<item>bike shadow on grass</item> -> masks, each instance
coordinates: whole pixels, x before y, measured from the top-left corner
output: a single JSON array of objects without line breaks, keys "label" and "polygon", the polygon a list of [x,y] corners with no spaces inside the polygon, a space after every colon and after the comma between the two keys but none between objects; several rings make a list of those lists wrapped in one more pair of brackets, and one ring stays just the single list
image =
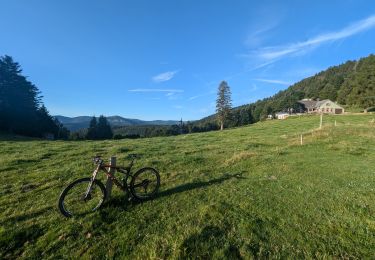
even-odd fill
[{"label": "bike shadow on grass", "polygon": [[159,192],[155,199],[162,198],[162,197],[171,196],[171,195],[180,193],[192,190],[204,188],[208,186],[220,184],[228,180],[233,179],[246,179],[246,178],[242,176],[242,173],[234,174],[230,174],[228,173],[224,175],[224,176],[210,180],[206,181],[200,181],[183,184],[163,191]]},{"label": "bike shadow on grass", "polygon": [[[218,178],[213,179],[206,181],[197,181],[183,184],[158,192],[155,198],[150,200],[155,200],[177,194],[194,190],[201,189],[206,187],[220,184],[231,179],[247,179],[241,175],[243,173],[237,173],[233,174],[227,173],[222,176]],[[139,204],[143,203],[148,201],[140,201],[129,199],[129,195],[127,194],[124,196],[118,196],[113,198],[107,203],[107,207],[116,207],[121,208],[126,210],[130,207]]]}]

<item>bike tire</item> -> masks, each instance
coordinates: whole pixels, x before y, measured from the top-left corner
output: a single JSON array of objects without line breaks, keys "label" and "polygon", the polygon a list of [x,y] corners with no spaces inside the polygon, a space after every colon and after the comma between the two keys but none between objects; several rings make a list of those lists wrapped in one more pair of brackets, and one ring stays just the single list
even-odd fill
[{"label": "bike tire", "polygon": [[[130,187],[130,191],[133,196],[134,197],[139,200],[145,200],[153,198],[157,193],[160,186],[160,176],[159,172],[155,169],[150,167],[146,167],[138,170],[133,176],[131,180]],[[149,179],[143,179],[147,177],[146,175],[152,175],[154,179],[148,182],[147,181]],[[152,188],[152,192],[148,193],[147,188],[150,183],[153,185]],[[138,187],[143,187],[146,192],[143,193],[138,191]],[[147,185],[142,185],[144,183]],[[145,181],[148,183],[146,184]]]},{"label": "bike tire", "polygon": [[[87,182],[87,186],[91,180],[91,178],[82,178],[77,180],[76,180],[69,184],[62,192],[59,197],[58,203],[58,207],[62,215],[66,217],[71,217],[77,215],[82,215],[80,214],[76,214],[72,212],[65,208],[65,204],[64,202],[67,196],[71,190],[79,184],[81,184],[85,182]],[[95,186],[99,187],[101,192],[101,198],[98,203],[98,204],[86,213],[91,212],[96,210],[99,209],[106,199],[107,194],[106,189],[102,182],[98,180],[94,180],[93,184],[93,188],[97,188]],[[85,193],[86,190],[82,190],[82,193]],[[88,187],[86,186],[82,186],[86,188]]]}]

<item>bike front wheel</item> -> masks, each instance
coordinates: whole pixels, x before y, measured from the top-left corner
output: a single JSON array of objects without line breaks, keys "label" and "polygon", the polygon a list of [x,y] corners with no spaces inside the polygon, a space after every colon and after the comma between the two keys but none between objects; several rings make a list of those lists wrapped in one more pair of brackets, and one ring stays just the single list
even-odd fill
[{"label": "bike front wheel", "polygon": [[59,198],[58,203],[58,207],[60,211],[65,217],[69,217],[82,215],[96,210],[102,205],[106,198],[106,190],[104,185],[98,180],[94,180],[91,188],[89,193],[87,192],[89,186],[91,182],[91,178],[83,178],[75,181],[68,185],[62,192]]},{"label": "bike front wheel", "polygon": [[149,167],[147,167],[139,170],[135,173],[131,181],[130,186],[130,190],[133,196],[138,199],[140,200],[144,200],[152,198],[156,195],[160,186],[160,176],[158,172],[158,171],[153,168]]}]

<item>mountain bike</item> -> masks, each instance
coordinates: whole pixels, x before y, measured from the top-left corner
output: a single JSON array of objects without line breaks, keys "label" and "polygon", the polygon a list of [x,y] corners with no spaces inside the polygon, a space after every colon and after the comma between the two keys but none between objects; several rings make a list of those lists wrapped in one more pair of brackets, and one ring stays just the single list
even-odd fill
[{"label": "mountain bike", "polygon": [[[96,167],[92,174],[91,178],[89,177],[76,180],[69,184],[61,193],[58,202],[58,207],[60,211],[65,217],[69,217],[81,215],[94,211],[100,208],[107,197],[107,191],[103,183],[95,177],[102,170],[110,180],[111,179],[114,184],[127,194],[141,201],[153,198],[157,194],[160,184],[160,175],[156,169],[149,167],[145,167],[140,169],[133,174],[131,171],[137,156],[135,155],[130,155],[131,161],[127,167],[121,166],[112,166],[104,163],[101,156],[94,156],[93,161]],[[123,174],[123,178],[119,180],[114,176],[114,172],[119,172]]]}]

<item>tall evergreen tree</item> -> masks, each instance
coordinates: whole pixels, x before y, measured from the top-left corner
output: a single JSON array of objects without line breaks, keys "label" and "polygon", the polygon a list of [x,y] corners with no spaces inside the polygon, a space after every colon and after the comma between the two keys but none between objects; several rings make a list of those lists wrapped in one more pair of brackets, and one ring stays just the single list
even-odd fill
[{"label": "tall evergreen tree", "polygon": [[97,132],[97,139],[112,139],[113,135],[113,133],[111,127],[106,118],[102,115],[101,115],[98,120],[97,129],[96,134]]},{"label": "tall evergreen tree", "polygon": [[217,118],[219,122],[220,126],[220,130],[223,130],[225,121],[227,120],[230,114],[231,106],[231,93],[230,88],[227,83],[226,81],[222,81],[219,86],[218,91],[218,95],[216,103],[216,106]]},{"label": "tall evergreen tree", "polygon": [[58,119],[55,118],[53,119],[55,123],[58,128],[58,131],[56,137],[58,139],[68,139],[70,135],[70,131],[65,127],[63,125]]},{"label": "tall evergreen tree", "polygon": [[0,126],[1,130],[14,132],[20,134],[35,135],[37,131],[35,128],[37,124],[33,124],[37,116],[36,113],[40,103],[39,91],[31,82],[27,81],[25,77],[21,75],[22,71],[19,64],[13,61],[13,59],[9,56],[0,57]]},{"label": "tall evergreen tree", "polygon": [[30,136],[38,136],[40,137],[47,133],[57,135],[59,128],[53,118],[49,115],[48,111],[41,101],[40,92],[36,86],[26,79],[26,77],[22,75],[22,70],[19,64],[13,60],[11,56],[0,57],[0,130]]},{"label": "tall evergreen tree", "polygon": [[43,104],[37,111],[37,119],[36,121],[38,129],[39,127],[39,132],[44,133],[48,133],[55,134],[57,138],[57,135],[59,126],[57,125],[55,121],[49,113],[47,109]]},{"label": "tall evergreen tree", "polygon": [[90,122],[89,127],[86,134],[86,139],[93,140],[97,139],[97,120],[95,116],[94,115]]}]

